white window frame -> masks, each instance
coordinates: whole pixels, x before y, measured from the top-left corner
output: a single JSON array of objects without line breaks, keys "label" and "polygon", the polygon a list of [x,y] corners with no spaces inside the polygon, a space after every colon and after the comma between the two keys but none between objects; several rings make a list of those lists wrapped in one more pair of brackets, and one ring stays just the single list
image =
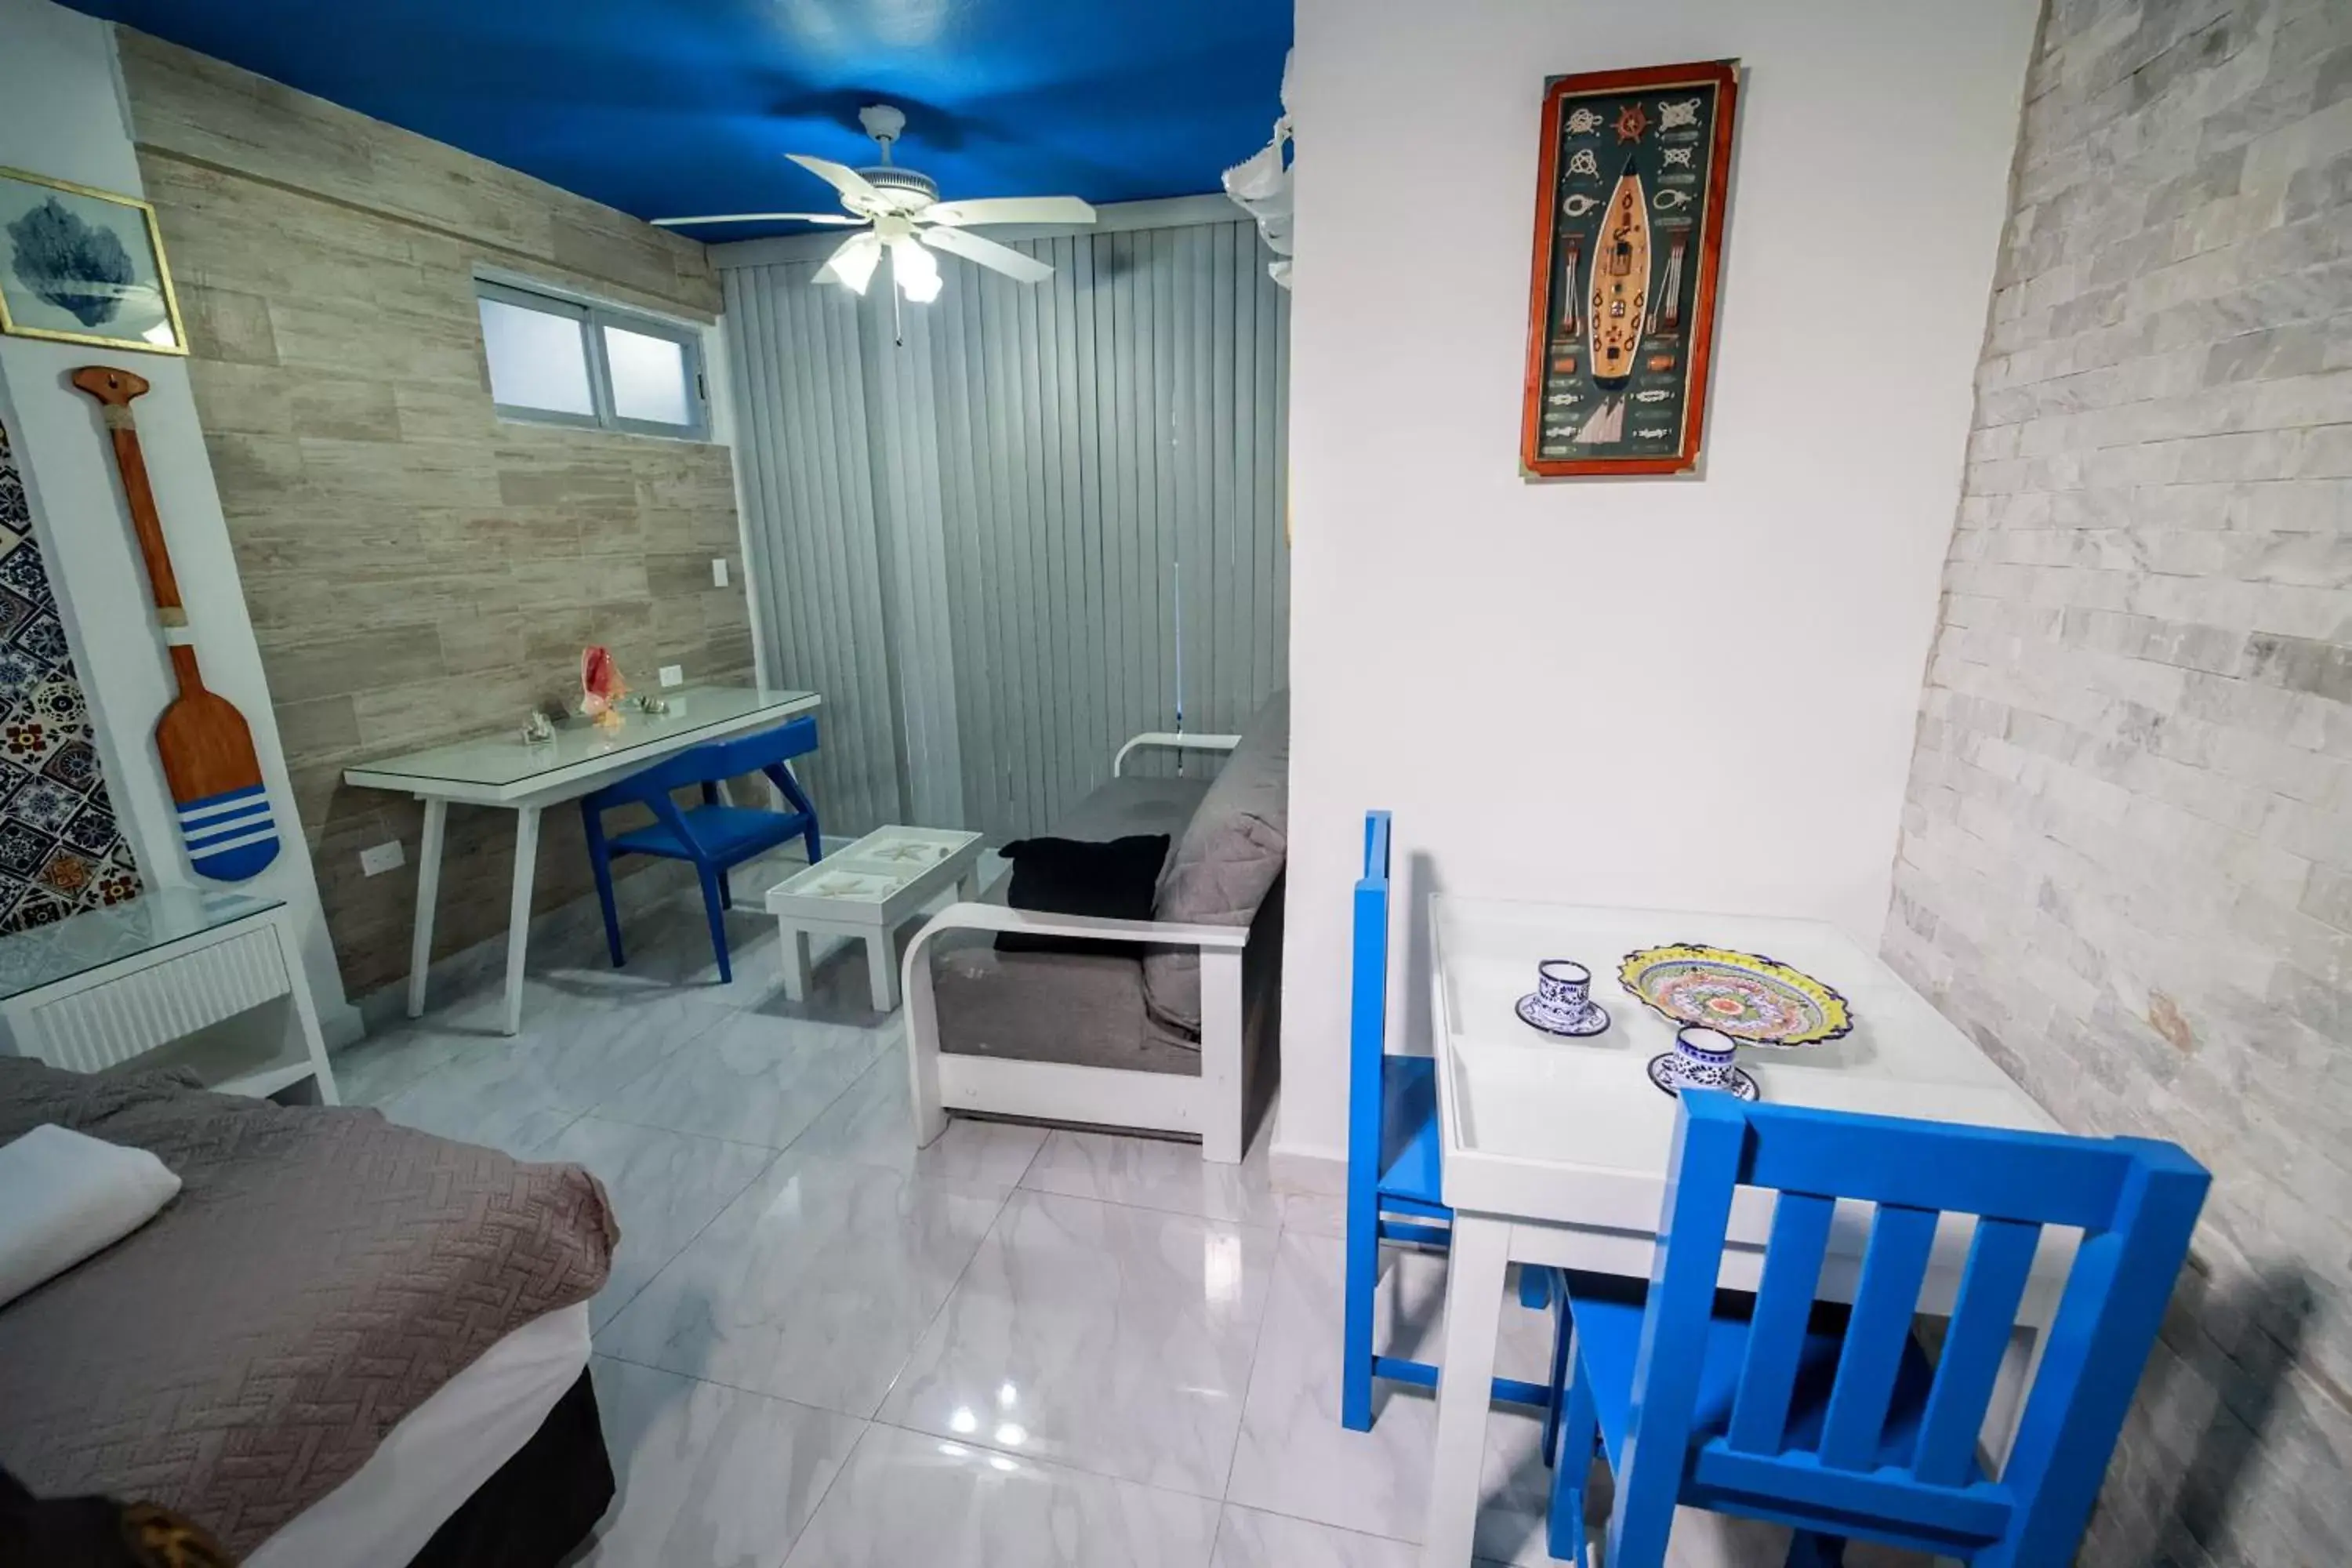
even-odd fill
[{"label": "white window frame", "polygon": [[[476,297],[574,321],[580,333],[594,413],[584,415],[496,402],[492,405],[499,418],[511,421],[627,433],[663,438],[704,442],[711,439],[711,413],[701,334],[693,327],[591,300],[518,284],[498,277],[476,276]],[[615,413],[604,330],[607,325],[679,344],[688,381],[690,424],[677,425],[622,417]]]}]

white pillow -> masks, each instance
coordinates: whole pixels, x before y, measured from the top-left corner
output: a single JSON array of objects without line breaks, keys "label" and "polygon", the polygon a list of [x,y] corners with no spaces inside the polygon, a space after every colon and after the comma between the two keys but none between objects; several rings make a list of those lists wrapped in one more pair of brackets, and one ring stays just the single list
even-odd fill
[{"label": "white pillow", "polygon": [[52,1124],[42,1124],[0,1150],[0,1307],[108,1247],[146,1223],[179,1192],[182,1181],[149,1151],[111,1144]]}]

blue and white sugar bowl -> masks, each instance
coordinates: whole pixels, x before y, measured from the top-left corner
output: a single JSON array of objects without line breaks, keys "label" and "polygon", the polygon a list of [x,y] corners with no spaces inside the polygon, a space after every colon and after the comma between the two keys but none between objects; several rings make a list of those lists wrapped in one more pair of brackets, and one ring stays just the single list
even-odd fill
[{"label": "blue and white sugar bowl", "polygon": [[1586,1037],[1600,1034],[1610,1026],[1610,1014],[1591,997],[1591,971],[1583,964],[1569,959],[1549,959],[1538,964],[1538,990],[1518,999],[1516,1009],[1521,1020],[1546,1033],[1567,1037]]},{"label": "blue and white sugar bowl", "polygon": [[1675,1050],[1652,1058],[1647,1068],[1653,1084],[1672,1096],[1685,1088],[1720,1089],[1751,1102],[1760,1098],[1760,1089],[1752,1077],[1735,1064],[1736,1038],[1706,1026],[1691,1025],[1676,1031]]}]

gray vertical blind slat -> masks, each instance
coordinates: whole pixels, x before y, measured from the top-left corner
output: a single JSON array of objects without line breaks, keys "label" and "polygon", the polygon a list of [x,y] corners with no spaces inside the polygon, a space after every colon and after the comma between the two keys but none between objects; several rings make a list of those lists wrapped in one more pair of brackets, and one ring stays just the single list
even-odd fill
[{"label": "gray vertical blind slat", "polygon": [[814,280],[814,262],[771,263],[725,270],[752,572],[770,680],[824,691],[823,750],[803,771],[833,837],[901,819],[975,827],[1001,838],[1042,832],[1108,774],[1110,752],[1130,734],[1184,721],[1194,731],[1234,729],[1286,676],[1287,551],[1283,536],[1287,306],[1251,224],[1234,222],[1020,242],[1056,271],[1034,289],[950,259],[940,300],[905,308],[904,345],[893,343],[887,272],[865,301]]}]

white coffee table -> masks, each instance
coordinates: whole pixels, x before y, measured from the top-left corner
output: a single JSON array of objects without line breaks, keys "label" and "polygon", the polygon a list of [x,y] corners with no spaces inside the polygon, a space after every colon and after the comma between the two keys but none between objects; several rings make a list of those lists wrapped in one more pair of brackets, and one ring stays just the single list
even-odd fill
[{"label": "white coffee table", "polygon": [[866,942],[874,1007],[887,1013],[899,1005],[898,967],[892,937],[899,925],[951,883],[967,900],[979,897],[977,868],[982,842],[978,833],[889,825],[877,829],[768,890],[765,906],[778,920],[782,941],[784,992],[795,1003],[805,997],[809,972],[811,934],[835,934],[861,939]]}]

